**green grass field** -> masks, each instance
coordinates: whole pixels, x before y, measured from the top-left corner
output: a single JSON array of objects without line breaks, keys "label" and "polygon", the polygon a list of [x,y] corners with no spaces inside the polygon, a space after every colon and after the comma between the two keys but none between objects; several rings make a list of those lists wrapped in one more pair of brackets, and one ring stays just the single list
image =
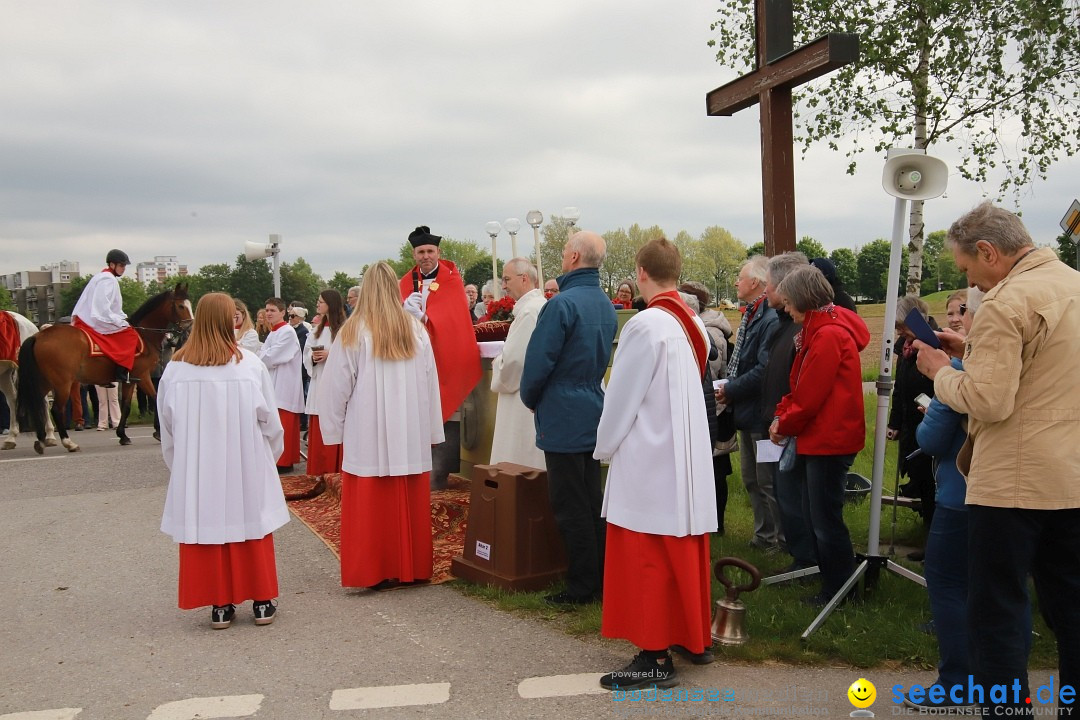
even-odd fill
[{"label": "green grass field", "polygon": [[[817,590],[816,580],[812,585],[770,586],[745,595],[750,641],[742,647],[717,647],[718,658],[756,663],[773,662],[814,665],[845,665],[863,668],[904,666],[931,669],[937,665],[936,640],[916,628],[930,618],[926,589],[891,573],[882,573],[876,591],[861,602],[837,610],[805,643],[799,637],[817,614],[799,600]],[[571,635],[599,636],[601,611],[600,603],[569,610],[557,610],[543,603],[545,592],[513,593],[454,580],[453,586],[468,595],[483,599],[501,609],[553,624]],[[753,518],[737,469],[728,479],[729,499],[725,519],[726,535],[712,538],[713,560],[730,555],[749,561],[766,574],[791,562],[787,555],[768,556],[749,547]],[[922,565],[905,560],[906,551],[923,545],[926,528],[914,512],[902,508],[897,511],[895,531],[896,549],[895,561],[921,573]],[[1036,612],[1031,666],[1039,668],[1056,668],[1057,657],[1052,635]],[[857,552],[866,552],[869,523],[869,499],[847,505],[844,516]],[[873,432],[877,397],[868,394],[864,400],[867,420],[867,444],[851,469],[870,479],[872,472]],[[880,554],[887,555],[893,533],[892,505],[881,509]],[[896,443],[889,444],[883,478],[886,495],[892,493],[896,468]],[[723,587],[713,579],[713,600],[723,596]]]}]

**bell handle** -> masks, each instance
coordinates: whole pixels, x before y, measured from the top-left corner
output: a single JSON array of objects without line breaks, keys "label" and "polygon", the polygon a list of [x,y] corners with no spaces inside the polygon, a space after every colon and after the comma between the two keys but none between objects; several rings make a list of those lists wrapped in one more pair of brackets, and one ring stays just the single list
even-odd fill
[{"label": "bell handle", "polygon": [[[734,557],[725,557],[719,559],[714,566],[714,573],[719,582],[726,588],[726,598],[732,601],[737,600],[740,593],[752,591],[758,588],[761,582],[761,573],[754,565],[740,558]],[[724,568],[729,566],[736,567],[747,572],[751,578],[749,584],[735,585],[733,580],[726,576]]]}]

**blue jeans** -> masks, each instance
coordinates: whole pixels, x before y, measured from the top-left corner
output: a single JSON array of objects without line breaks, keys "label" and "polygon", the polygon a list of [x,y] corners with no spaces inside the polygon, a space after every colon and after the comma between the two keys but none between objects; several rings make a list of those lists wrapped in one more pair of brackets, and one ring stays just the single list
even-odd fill
[{"label": "blue jeans", "polygon": [[843,520],[843,511],[846,476],[855,456],[850,454],[834,456],[798,455],[793,472],[805,472],[806,479],[803,496],[805,516],[809,518],[815,542],[817,559],[822,581],[822,594],[832,597],[855,571],[854,553],[849,532]]},{"label": "blue jeans", "polygon": [[[1023,620],[1028,611],[1027,576],[1033,576],[1041,612],[1056,637],[1059,657],[1059,676],[1054,679],[1057,687],[1080,685],[1080,567],[1080,509],[1040,510],[969,505],[969,570],[968,623],[974,681],[986,688],[998,683],[1010,686],[1018,678],[1021,684],[1020,703],[1012,703],[1012,691],[1007,705],[1026,706],[1024,699],[1029,696],[1027,665],[1031,642],[1030,623]],[[987,694],[984,705],[991,704]]]},{"label": "blue jeans", "polygon": [[938,505],[932,519],[925,550],[925,573],[935,631],[939,645],[938,683],[948,688],[955,684],[966,684],[970,671],[966,607],[968,590],[968,514],[966,510]]},{"label": "blue jeans", "polygon": [[799,464],[792,470],[786,472],[778,470],[778,463],[772,463],[775,468],[774,483],[774,490],[779,510],[781,525],[784,531],[787,552],[792,556],[797,567],[810,567],[817,564],[815,542],[808,517],[804,509],[803,496],[806,483],[805,464]]}]

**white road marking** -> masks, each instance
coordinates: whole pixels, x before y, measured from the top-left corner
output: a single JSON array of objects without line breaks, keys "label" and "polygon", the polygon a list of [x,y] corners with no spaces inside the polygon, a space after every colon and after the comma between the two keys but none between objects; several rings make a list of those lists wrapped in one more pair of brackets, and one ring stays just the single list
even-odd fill
[{"label": "white road marking", "polygon": [[0,720],[73,720],[82,710],[82,708],[62,708],[56,709],[37,711],[22,712],[0,715]]},{"label": "white road marking", "polygon": [[146,720],[185,720],[217,718],[233,718],[253,715],[259,711],[264,695],[244,695],[192,698],[166,703],[156,707]]},{"label": "white road marking", "polygon": [[[60,455],[38,456],[22,458],[13,458],[0,460],[0,463],[8,463],[32,461],[52,460],[63,459],[67,457],[68,453],[65,451],[65,455]],[[0,720],[1,720],[7,716],[0,716]]]},{"label": "white road marking", "polygon": [[430,684],[421,684],[369,687],[337,690],[333,692],[329,706],[331,710],[345,710],[441,704],[449,701],[450,691],[450,683],[434,683]]},{"label": "white road marking", "polygon": [[587,673],[583,674],[562,675],[528,678],[518,683],[518,695],[525,699],[611,693],[603,688],[598,684],[603,673]]}]

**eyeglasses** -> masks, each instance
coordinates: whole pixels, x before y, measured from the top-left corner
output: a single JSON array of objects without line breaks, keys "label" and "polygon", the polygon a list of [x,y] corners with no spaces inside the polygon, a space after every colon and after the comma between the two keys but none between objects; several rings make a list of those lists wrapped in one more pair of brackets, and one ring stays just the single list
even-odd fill
[{"label": "eyeglasses", "polygon": [[962,302],[959,306],[959,313],[962,317],[966,314],[967,309],[967,305],[963,303]]}]

